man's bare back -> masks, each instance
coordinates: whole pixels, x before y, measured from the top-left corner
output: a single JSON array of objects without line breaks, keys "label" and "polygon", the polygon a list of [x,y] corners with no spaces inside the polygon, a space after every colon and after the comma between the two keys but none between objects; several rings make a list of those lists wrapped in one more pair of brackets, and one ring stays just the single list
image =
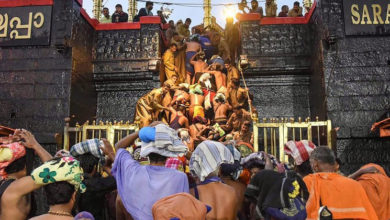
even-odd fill
[{"label": "man's bare back", "polygon": [[215,76],[215,77],[217,88],[218,91],[222,86],[226,87],[226,78],[225,74],[221,73],[223,72],[217,71],[208,71]]},{"label": "man's bare back", "polygon": [[201,131],[207,127],[206,125],[199,123],[194,123],[196,124],[192,124],[189,128],[189,131],[190,135],[194,141],[200,141],[197,137]]},{"label": "man's bare back", "polygon": [[246,188],[246,185],[243,183],[236,181],[232,180],[229,176],[229,178],[224,178],[222,179],[224,183],[230,186],[235,190],[237,197],[237,212],[240,212],[242,209],[242,205],[244,200],[244,196]]},{"label": "man's bare back", "polygon": [[203,105],[204,100],[204,96],[202,95],[194,94],[190,94],[190,100],[191,106],[199,106]]},{"label": "man's bare back", "polygon": [[197,60],[199,61],[192,61],[191,63],[194,67],[195,73],[202,72],[206,72],[208,69],[208,64],[201,60]]},{"label": "man's bare back", "polygon": [[225,121],[226,124],[227,120],[228,112],[233,109],[232,108],[228,103],[222,103],[214,101],[213,103],[214,107],[215,119],[216,122]]},{"label": "man's bare back", "polygon": [[[237,207],[237,195],[235,190],[230,186],[226,184],[219,182],[214,182],[203,185],[197,186],[199,194],[199,200],[205,203],[210,206],[211,206],[212,210],[206,215],[206,220],[232,220],[236,219]],[[193,195],[195,195],[194,191],[192,188],[189,192]]]},{"label": "man's bare back", "polygon": [[201,45],[197,42],[192,41],[190,42],[186,42],[186,52],[191,52],[189,51],[197,52],[201,50]]}]

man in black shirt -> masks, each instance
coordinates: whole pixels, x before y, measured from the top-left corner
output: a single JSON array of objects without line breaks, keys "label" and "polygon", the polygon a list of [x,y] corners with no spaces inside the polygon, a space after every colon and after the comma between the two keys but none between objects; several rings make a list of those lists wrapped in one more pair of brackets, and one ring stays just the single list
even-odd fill
[{"label": "man in black shirt", "polygon": [[112,17],[112,23],[124,22],[128,22],[128,14],[124,12],[123,13],[122,6],[121,4],[118,4],[115,6],[116,10],[113,14]]},{"label": "man in black shirt", "polygon": [[138,13],[139,14],[135,16],[133,20],[135,22],[139,22],[140,18],[140,17],[145,16],[153,16],[152,10],[153,8],[153,2],[147,1],[145,7],[146,8],[141,8]]}]

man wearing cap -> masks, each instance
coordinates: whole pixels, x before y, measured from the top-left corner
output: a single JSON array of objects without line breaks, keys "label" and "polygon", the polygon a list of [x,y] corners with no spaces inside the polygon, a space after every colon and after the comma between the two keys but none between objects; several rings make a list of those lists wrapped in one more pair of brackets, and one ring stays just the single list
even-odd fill
[{"label": "man wearing cap", "polygon": [[[161,122],[154,122],[149,127],[145,127],[138,131],[131,134],[119,141],[116,145],[116,154],[112,170],[112,175],[116,178],[118,193],[124,207],[134,220],[153,220],[152,207],[155,202],[167,196],[183,192],[189,192],[189,188],[187,176],[182,172],[165,167],[166,158],[182,156],[187,152],[187,148],[177,135],[177,132]],[[150,165],[143,166],[133,159],[129,152],[123,149],[132,145],[138,136],[142,142],[140,157],[149,157]],[[112,160],[115,153],[107,141],[104,148]]]}]

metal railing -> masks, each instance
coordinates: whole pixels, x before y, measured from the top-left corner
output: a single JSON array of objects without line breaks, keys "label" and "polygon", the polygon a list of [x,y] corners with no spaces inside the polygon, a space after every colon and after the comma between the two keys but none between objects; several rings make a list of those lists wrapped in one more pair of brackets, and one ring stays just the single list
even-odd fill
[{"label": "metal railing", "polygon": [[324,121],[319,121],[317,116],[315,121],[310,121],[310,118],[306,118],[303,122],[300,117],[296,122],[294,118],[272,118],[268,119],[264,118],[260,123],[256,118],[253,123],[254,146],[255,152],[259,151],[259,144],[262,144],[261,149],[268,153],[275,155],[282,162],[286,162],[287,158],[284,152],[284,144],[288,141],[293,140],[297,141],[302,140],[308,140],[314,142],[317,146],[322,145],[326,145],[332,148],[331,122],[330,120]]},{"label": "metal railing", "polygon": [[97,124],[94,120],[91,124],[87,121],[83,124],[76,123],[75,127],[69,127],[69,121],[67,121],[64,130],[64,137],[63,148],[68,151],[70,147],[77,143],[84,141],[88,139],[99,138],[97,139],[106,138],[114,147],[114,144],[124,137],[138,130],[139,126],[136,124],[130,124],[130,121],[124,122],[123,121],[117,122],[118,121],[111,122],[105,121],[107,122],[99,121]]}]

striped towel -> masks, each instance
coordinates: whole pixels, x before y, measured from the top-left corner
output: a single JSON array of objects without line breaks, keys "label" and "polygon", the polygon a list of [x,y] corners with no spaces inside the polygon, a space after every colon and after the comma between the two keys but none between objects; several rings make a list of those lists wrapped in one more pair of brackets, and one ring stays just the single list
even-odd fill
[{"label": "striped towel", "polygon": [[195,150],[192,154],[190,161],[190,170],[192,174],[198,177],[200,181],[204,181],[207,176],[218,169],[221,164],[224,163],[233,164],[234,162],[233,156],[227,147],[221,143],[214,141],[206,140],[199,144]]},{"label": "striped towel", "polygon": [[182,156],[189,151],[187,147],[178,136],[177,131],[164,124],[159,124],[155,126],[156,129],[155,140],[148,143],[142,142],[141,147],[141,151],[140,153],[141,157],[147,157],[151,153],[156,153],[163,156],[168,157],[173,157]]},{"label": "striped towel", "polygon": [[316,147],[313,143],[307,140],[303,140],[301,141],[288,141],[285,145],[285,154],[290,155],[295,160],[295,164],[297,165],[301,165],[301,164],[309,159],[311,153]]},{"label": "striped towel", "polygon": [[75,157],[88,153],[90,153],[97,158],[99,158],[99,162],[103,165],[105,162],[105,157],[102,151],[99,147],[101,146],[100,141],[99,139],[88,139],[88,140],[78,143],[72,146],[69,153],[74,157]]}]

